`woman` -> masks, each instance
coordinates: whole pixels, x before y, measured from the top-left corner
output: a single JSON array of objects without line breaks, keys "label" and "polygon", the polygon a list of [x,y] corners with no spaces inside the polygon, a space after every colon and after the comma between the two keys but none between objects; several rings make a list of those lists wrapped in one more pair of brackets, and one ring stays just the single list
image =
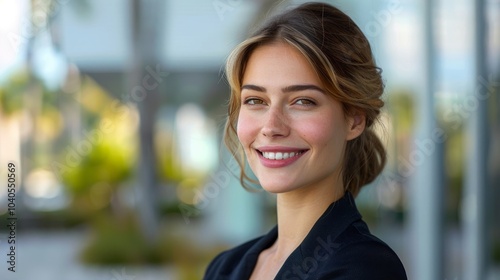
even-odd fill
[{"label": "woman", "polygon": [[406,279],[405,271],[397,255],[384,243],[371,234],[356,208],[353,197],[357,195],[361,187],[371,182],[382,171],[386,157],[383,145],[372,129],[384,102],[380,99],[383,89],[380,71],[374,63],[369,43],[355,23],[346,15],[330,5],[319,3],[308,3],[277,16],[236,48],[228,60],[226,72],[231,88],[228,120],[225,131],[225,142],[242,167],[241,181],[247,180],[244,166],[247,161],[264,190],[277,194],[277,226],[266,235],[222,253],[213,260],[206,272],[205,279]]}]

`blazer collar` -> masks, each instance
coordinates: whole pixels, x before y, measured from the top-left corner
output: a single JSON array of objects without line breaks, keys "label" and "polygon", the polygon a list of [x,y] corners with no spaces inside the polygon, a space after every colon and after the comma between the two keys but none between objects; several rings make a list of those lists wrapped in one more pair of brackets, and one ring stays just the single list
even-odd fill
[{"label": "blazer collar", "polygon": [[287,275],[297,274],[297,266],[305,274],[317,264],[325,260],[341,245],[335,242],[338,236],[351,224],[356,221],[362,218],[356,207],[354,199],[350,192],[346,192],[342,198],[332,203],[319,218],[298,248],[297,247],[287,259],[278,273],[275,279],[281,279]]},{"label": "blazer collar", "polygon": [[[350,224],[362,218],[358,211],[351,193],[347,192],[342,198],[332,203],[325,211],[316,222],[299,247],[295,249],[282,266],[275,278],[276,279],[281,279],[289,274],[293,273],[292,269],[295,267],[303,267],[308,258],[319,258],[319,261],[324,258],[340,245],[334,242],[338,235],[342,233]],[[278,228],[276,226],[261,238],[243,255],[242,259],[237,268],[238,273],[231,279],[248,279],[253,271],[257,262],[260,253],[271,246],[276,241],[278,234]],[[305,275],[311,267],[307,269],[303,271]]]}]

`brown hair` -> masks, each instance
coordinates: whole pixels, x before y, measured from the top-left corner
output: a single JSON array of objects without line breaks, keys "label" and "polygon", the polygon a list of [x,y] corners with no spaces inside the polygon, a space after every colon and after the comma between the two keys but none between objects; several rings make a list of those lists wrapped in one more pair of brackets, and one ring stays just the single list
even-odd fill
[{"label": "brown hair", "polygon": [[342,165],[342,173],[345,190],[357,195],[361,187],[373,181],[381,173],[386,161],[386,151],[380,140],[373,130],[373,125],[378,119],[380,109],[385,103],[380,99],[384,87],[381,76],[381,71],[375,64],[369,42],[356,24],[348,16],[338,9],[330,5],[322,3],[307,3],[276,16],[246,40],[237,46],[228,59],[226,66],[226,73],[231,89],[224,140],[226,145],[238,162],[241,168],[240,181],[244,187],[247,181],[253,182],[245,172],[246,161],[236,133],[236,126],[240,107],[241,83],[246,66],[251,54],[257,47],[279,41],[287,43],[299,50],[311,64],[320,78],[328,94],[341,103],[345,115],[364,114],[367,126],[360,136],[347,142]]}]

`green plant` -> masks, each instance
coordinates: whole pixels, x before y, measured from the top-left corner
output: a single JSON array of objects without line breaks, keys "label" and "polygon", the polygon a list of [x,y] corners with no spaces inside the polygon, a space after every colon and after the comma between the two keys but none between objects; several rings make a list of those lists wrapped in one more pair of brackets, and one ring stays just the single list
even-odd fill
[{"label": "green plant", "polygon": [[95,218],[93,225],[95,230],[92,238],[82,252],[81,257],[84,262],[89,264],[104,265],[132,264],[136,265],[143,264],[159,264],[171,261],[172,251],[172,245],[169,239],[165,239],[159,240],[156,244],[152,245],[142,236],[138,225],[131,216],[120,219],[116,219],[107,215],[100,215]]}]

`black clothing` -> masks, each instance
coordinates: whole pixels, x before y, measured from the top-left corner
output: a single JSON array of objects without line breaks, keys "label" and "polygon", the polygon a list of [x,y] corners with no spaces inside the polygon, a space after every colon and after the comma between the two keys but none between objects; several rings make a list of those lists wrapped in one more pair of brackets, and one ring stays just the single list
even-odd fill
[{"label": "black clothing", "polygon": [[[357,209],[352,195],[348,192],[341,199],[331,204],[314,225],[301,244],[289,256],[277,274],[275,280],[332,279],[345,280],[349,279],[390,280],[398,280],[407,279],[403,265],[393,250],[382,241],[372,235]],[[257,262],[260,253],[271,246],[277,238],[278,230],[276,226],[267,234],[218,255],[207,268],[204,280],[242,280],[249,279]]]}]

